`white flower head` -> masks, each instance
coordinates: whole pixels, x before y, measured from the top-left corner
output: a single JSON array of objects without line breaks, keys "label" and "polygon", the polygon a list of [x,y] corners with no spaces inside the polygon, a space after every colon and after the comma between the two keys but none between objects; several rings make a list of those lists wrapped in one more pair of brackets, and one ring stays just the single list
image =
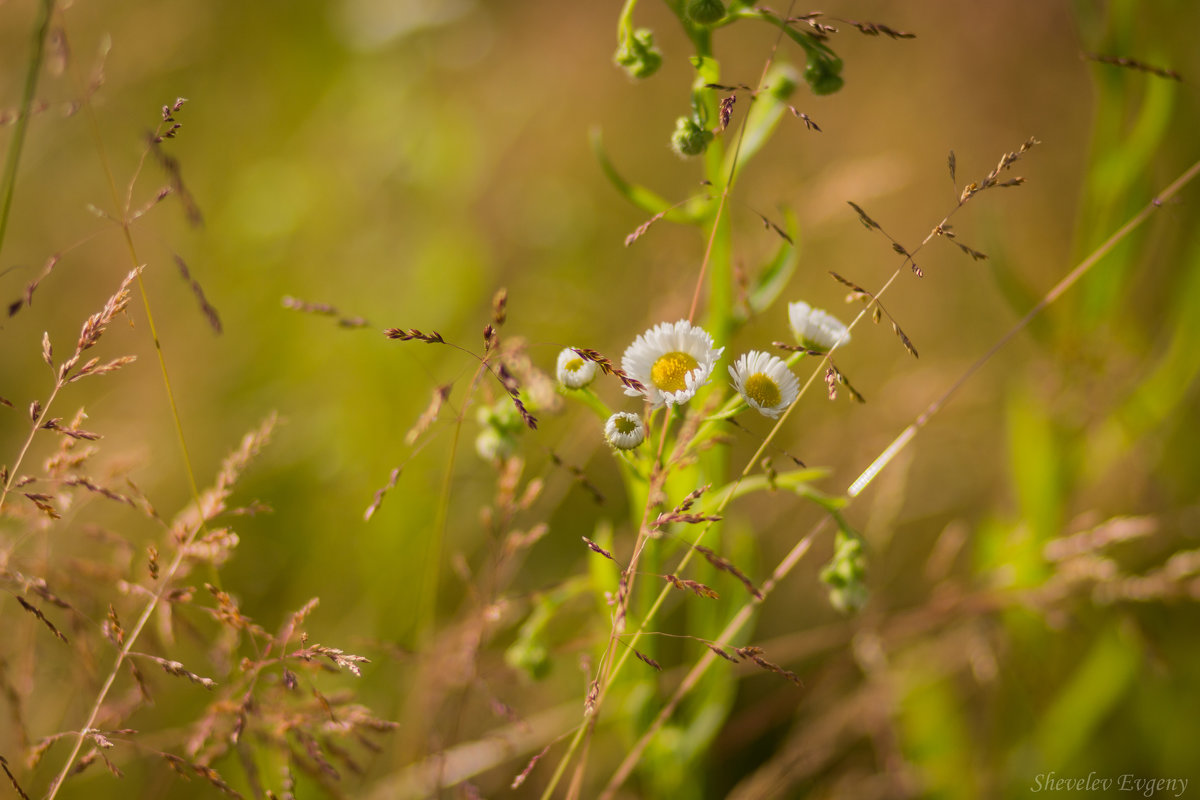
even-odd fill
[{"label": "white flower head", "polygon": [[767,353],[753,350],[737,358],[737,362],[729,368],[734,387],[749,405],[768,417],[777,418],[796,400],[799,390],[799,382],[783,360]]},{"label": "white flower head", "polygon": [[715,363],[725,348],[714,348],[713,339],[707,332],[685,320],[672,323],[661,323],[638,337],[626,350],[622,358],[622,370],[645,386],[645,393],[626,387],[625,394],[632,396],[644,395],[654,408],[685,403],[710,379]]},{"label": "white flower head", "polygon": [[605,426],[605,437],[612,446],[620,450],[630,450],[635,448],[645,440],[645,429],[640,416],[627,412],[618,412],[610,417]]},{"label": "white flower head", "polygon": [[564,386],[570,389],[579,389],[591,383],[597,373],[597,366],[595,362],[584,359],[573,348],[566,348],[560,352],[557,359],[556,372],[558,381]]},{"label": "white flower head", "polygon": [[846,325],[826,311],[813,308],[803,301],[790,303],[788,307],[789,321],[794,336],[802,345],[817,350],[828,351],[836,345],[845,346],[851,338]]}]

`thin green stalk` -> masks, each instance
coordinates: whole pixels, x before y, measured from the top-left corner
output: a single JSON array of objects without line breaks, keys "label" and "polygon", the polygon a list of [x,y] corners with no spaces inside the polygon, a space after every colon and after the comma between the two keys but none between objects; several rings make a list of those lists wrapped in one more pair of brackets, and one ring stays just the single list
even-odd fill
[{"label": "thin green stalk", "polygon": [[14,197],[17,172],[21,154],[30,119],[45,50],[45,45],[54,5],[54,0],[42,0],[35,23],[32,47],[19,112],[6,159],[5,170],[0,190],[3,196],[0,206],[0,252],[2,252],[7,226]]},{"label": "thin green stalk", "polygon": [[624,33],[632,30],[633,26],[633,14],[637,4],[638,0],[625,0],[622,10],[618,18],[618,39]]}]

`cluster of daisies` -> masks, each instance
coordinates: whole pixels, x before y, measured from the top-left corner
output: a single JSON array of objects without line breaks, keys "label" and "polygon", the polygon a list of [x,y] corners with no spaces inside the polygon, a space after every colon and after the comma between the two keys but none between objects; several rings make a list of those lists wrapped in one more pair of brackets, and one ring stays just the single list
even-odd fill
[{"label": "cluster of daisies", "polygon": [[[710,333],[684,319],[674,323],[661,323],[642,334],[625,350],[621,362],[621,369],[643,386],[643,390],[625,388],[626,395],[644,397],[651,409],[685,404],[711,379],[715,365],[725,349],[716,347]],[[765,352],[752,350],[740,356],[728,369],[734,388],[746,405],[771,418],[778,418],[796,401],[800,384],[783,359]],[[804,348],[823,351],[846,344],[851,338],[846,326],[830,314],[801,302],[789,303],[789,322],[794,335]],[[618,450],[631,450],[644,442],[646,431],[641,415],[620,411],[610,417],[605,426],[606,440]],[[556,366],[557,380],[567,389],[581,389],[592,382],[599,370],[596,363],[583,357],[572,347],[559,353]]]}]

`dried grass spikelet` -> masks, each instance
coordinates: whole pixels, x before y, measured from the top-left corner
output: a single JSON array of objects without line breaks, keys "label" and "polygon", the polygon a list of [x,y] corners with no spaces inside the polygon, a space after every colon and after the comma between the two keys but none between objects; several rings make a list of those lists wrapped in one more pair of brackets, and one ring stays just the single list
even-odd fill
[{"label": "dried grass spikelet", "polygon": [[177,515],[171,526],[172,535],[176,542],[184,542],[205,523],[227,510],[227,502],[234,485],[246,467],[268,442],[278,422],[278,416],[272,412],[258,427],[244,436],[238,447],[223,460],[213,486],[201,493],[198,504],[191,504]]},{"label": "dried grass spikelet", "polygon": [[395,487],[401,474],[402,468],[398,466],[391,471],[388,480],[386,484],[375,492],[372,503],[364,512],[364,521],[369,521],[381,506],[384,498],[389,491]]},{"label": "dried grass spikelet", "polygon": [[370,325],[369,321],[360,316],[349,316],[345,315],[332,305],[324,303],[316,303],[304,301],[291,296],[284,296],[282,300],[283,307],[289,309],[316,315],[336,317],[339,327],[351,329],[364,328]]},{"label": "dried grass spikelet", "polygon": [[[89,316],[82,325],[73,354],[57,368],[57,378],[60,385],[73,382],[85,377],[106,374],[122,367],[135,360],[135,356],[124,356],[101,364],[100,359],[94,358],[79,367],[79,362],[84,352],[96,345],[115,317],[126,309],[130,298],[130,286],[144,268],[140,266],[128,272],[116,291],[106,302],[101,311]],[[43,353],[46,358],[50,357],[48,336],[43,342]]]},{"label": "dried grass spikelet", "polygon": [[61,256],[58,252],[48,258],[39,274],[25,285],[21,297],[9,303],[7,307],[8,316],[12,317],[23,307],[31,306],[34,294],[41,282],[46,279],[57,264]]},{"label": "dried grass spikelet", "polygon": [[616,377],[626,388],[639,392],[645,392],[645,386],[639,381],[628,375],[625,371],[613,364],[610,359],[595,350],[577,347],[573,350],[586,360],[594,362],[604,374]]},{"label": "dried grass spikelet", "polygon": [[347,670],[357,677],[361,677],[361,664],[370,663],[370,659],[365,657],[346,653],[340,649],[315,644],[303,647],[288,654],[289,657],[307,661],[312,661],[320,657],[326,659],[338,668]]},{"label": "dried grass spikelet", "polygon": [[548,450],[547,455],[555,466],[568,470],[577,484],[589,494],[597,505],[604,505],[606,501],[604,495],[600,490],[590,479],[582,468],[566,462],[552,450]]},{"label": "dried grass spikelet", "polygon": [[702,554],[709,563],[718,570],[731,574],[741,582],[756,600],[762,600],[763,596],[761,592],[749,578],[731,562],[719,555],[711,549],[700,545],[693,545],[693,549]]},{"label": "dried grass spikelet", "polygon": [[787,670],[777,664],[769,661],[762,656],[762,648],[751,646],[735,648],[738,656],[751,661],[763,669],[781,675],[798,686],[803,686],[802,681],[794,672]]},{"label": "dried grass spikelet", "polygon": [[677,589],[690,591],[700,597],[708,599],[718,599],[719,595],[716,591],[704,584],[697,581],[680,578],[673,574],[667,574],[662,576],[670,585]]},{"label": "dried grass spikelet", "polygon": [[217,528],[205,532],[191,542],[183,545],[182,550],[186,557],[198,562],[221,566],[229,559],[240,542],[238,535],[228,528]]},{"label": "dried grass spikelet", "polygon": [[1018,186],[1024,184],[1024,178],[1018,177],[1004,181],[999,181],[999,175],[1010,168],[1017,161],[1031,148],[1040,143],[1036,138],[1030,137],[1020,147],[1017,151],[1012,151],[1003,155],[991,172],[980,181],[968,184],[960,194],[959,205],[964,204],[977,194],[991,188],[1006,188]]},{"label": "dried grass spikelet", "polygon": [[1145,72],[1163,78],[1183,82],[1182,75],[1175,70],[1151,65],[1141,61],[1126,57],[1102,55],[1101,54],[1085,53],[1085,58],[1100,63]]}]

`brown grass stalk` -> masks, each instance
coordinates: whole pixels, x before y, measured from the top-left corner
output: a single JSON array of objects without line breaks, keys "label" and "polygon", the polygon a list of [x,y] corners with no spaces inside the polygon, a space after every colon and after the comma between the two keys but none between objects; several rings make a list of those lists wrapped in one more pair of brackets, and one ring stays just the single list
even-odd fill
[{"label": "brown grass stalk", "polygon": [[[163,599],[171,593],[173,580],[186,560],[189,547],[204,529],[205,516],[197,499],[196,504],[197,519],[175,551],[174,557],[161,575],[162,579],[157,588],[151,595],[133,626],[125,632],[123,641],[112,667],[107,674],[97,694],[83,726],[75,734],[75,741],[71,751],[50,788],[45,800],[54,800],[65,779],[69,776],[84,745],[94,731],[93,726],[103,707],[105,701],[125,662],[131,655],[145,626]],[[226,468],[220,478],[224,478],[227,472],[238,467],[241,462],[234,459],[240,453],[251,453],[269,436],[276,420],[273,416],[268,418],[258,430],[246,435],[238,451],[226,461]]]}]

